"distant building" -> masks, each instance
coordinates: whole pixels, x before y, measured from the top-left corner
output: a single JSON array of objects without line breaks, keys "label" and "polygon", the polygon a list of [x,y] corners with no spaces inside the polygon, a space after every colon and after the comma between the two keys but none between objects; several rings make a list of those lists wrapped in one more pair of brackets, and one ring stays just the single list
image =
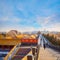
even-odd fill
[{"label": "distant building", "polygon": [[15,36],[19,33],[17,32],[19,31],[13,30],[10,31],[6,34],[10,36],[14,39],[18,38]]}]

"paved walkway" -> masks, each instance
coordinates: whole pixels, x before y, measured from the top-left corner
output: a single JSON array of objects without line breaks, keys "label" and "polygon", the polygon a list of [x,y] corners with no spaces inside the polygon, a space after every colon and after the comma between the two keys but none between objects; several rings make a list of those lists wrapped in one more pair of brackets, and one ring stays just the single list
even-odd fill
[{"label": "paved walkway", "polygon": [[46,49],[45,49],[42,47],[41,46],[39,52],[39,56],[38,60],[56,60],[58,59],[51,54],[53,53],[51,53]]}]

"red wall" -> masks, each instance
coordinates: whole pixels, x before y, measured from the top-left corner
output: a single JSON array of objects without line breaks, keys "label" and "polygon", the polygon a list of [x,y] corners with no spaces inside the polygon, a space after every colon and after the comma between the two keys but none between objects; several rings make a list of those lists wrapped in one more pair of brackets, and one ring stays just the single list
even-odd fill
[{"label": "red wall", "polygon": [[37,43],[38,40],[34,39],[21,39],[21,42],[24,43]]}]

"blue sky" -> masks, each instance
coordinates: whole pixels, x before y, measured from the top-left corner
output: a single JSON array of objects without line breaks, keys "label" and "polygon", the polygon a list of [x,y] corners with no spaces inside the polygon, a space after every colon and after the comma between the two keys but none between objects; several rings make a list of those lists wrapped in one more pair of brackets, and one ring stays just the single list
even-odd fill
[{"label": "blue sky", "polygon": [[7,31],[11,30],[26,31],[36,31],[41,30],[56,31],[60,31],[60,0],[51,0],[53,1],[49,0],[0,0],[0,31]]}]

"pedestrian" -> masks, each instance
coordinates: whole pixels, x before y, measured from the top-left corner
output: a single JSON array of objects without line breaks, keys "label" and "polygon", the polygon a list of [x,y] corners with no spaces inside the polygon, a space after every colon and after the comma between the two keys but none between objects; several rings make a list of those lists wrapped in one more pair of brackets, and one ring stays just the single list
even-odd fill
[{"label": "pedestrian", "polygon": [[45,50],[45,42],[43,47],[44,47]]},{"label": "pedestrian", "polygon": [[46,48],[44,39],[43,41],[43,48],[45,49]]}]

